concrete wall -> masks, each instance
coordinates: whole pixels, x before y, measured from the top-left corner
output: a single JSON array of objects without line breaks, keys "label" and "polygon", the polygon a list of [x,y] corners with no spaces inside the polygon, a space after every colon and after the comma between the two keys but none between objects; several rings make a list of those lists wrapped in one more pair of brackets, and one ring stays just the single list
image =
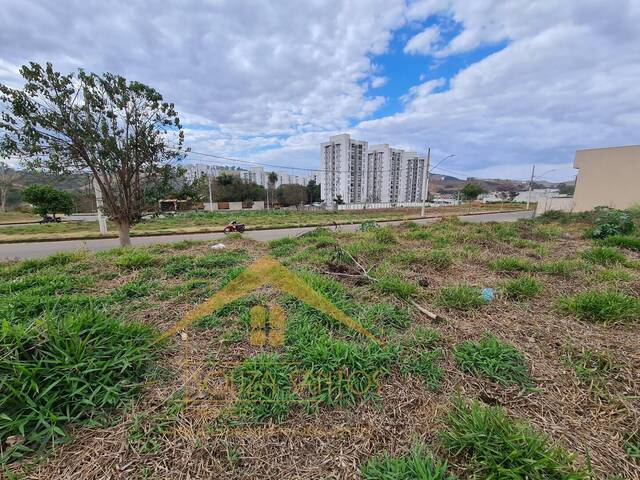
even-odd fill
[{"label": "concrete wall", "polygon": [[577,150],[575,158],[574,167],[579,170],[574,197],[575,202],[574,211],[588,211],[598,206],[607,206],[615,208],[624,209],[640,203],[640,145],[632,146]]},{"label": "concrete wall", "polygon": [[[251,209],[242,209],[242,202],[228,202],[230,208],[226,209],[219,209],[218,202],[213,202],[213,204],[206,202],[204,204],[204,211],[219,211],[223,212],[228,211],[253,210],[263,210],[265,207],[265,201],[254,201]],[[228,203],[226,202],[220,202],[223,203]]]},{"label": "concrete wall", "polygon": [[550,210],[557,210],[565,212],[573,212],[575,203],[573,197],[549,197],[547,198],[542,198],[538,200],[535,213],[536,216],[540,215]]}]

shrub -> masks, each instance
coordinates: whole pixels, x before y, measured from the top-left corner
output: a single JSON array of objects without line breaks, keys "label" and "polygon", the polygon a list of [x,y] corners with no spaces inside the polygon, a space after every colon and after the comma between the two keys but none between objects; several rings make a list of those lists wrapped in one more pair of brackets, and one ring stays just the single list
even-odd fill
[{"label": "shrub", "polygon": [[523,386],[531,386],[531,380],[528,373],[526,358],[514,347],[501,341],[492,334],[485,333],[479,342],[467,341],[457,345],[454,349],[454,355],[462,371],[478,376],[485,376],[503,385],[516,384]]},{"label": "shrub", "polygon": [[561,311],[572,313],[582,320],[606,323],[614,322],[637,321],[640,317],[640,300],[632,296],[622,293],[614,291],[586,291],[570,297],[564,297],[559,300],[559,307]]},{"label": "shrub", "polygon": [[116,258],[115,263],[118,267],[125,269],[137,269],[147,267],[153,265],[155,262],[155,257],[147,251],[139,249],[127,248]]},{"label": "shrub", "polygon": [[238,392],[236,409],[240,415],[254,421],[259,422],[270,418],[280,422],[288,413],[295,398],[291,384],[291,378],[292,370],[290,365],[284,362],[279,355],[265,353],[257,355],[246,360],[238,367],[233,370],[232,377]]},{"label": "shrub", "polygon": [[447,308],[464,311],[472,310],[482,307],[485,303],[478,289],[468,284],[458,284],[460,285],[443,287],[438,292],[435,301],[436,305]]},{"label": "shrub", "polygon": [[456,398],[446,420],[447,428],[441,435],[445,448],[452,454],[465,457],[471,461],[467,471],[473,476],[489,479],[533,479],[586,480],[590,478],[587,472],[574,466],[574,456],[559,447],[552,445],[550,439],[545,435],[537,432],[524,422],[510,419],[501,407],[486,407],[477,402],[466,403]]},{"label": "shrub", "polygon": [[582,258],[588,262],[607,266],[608,265],[624,264],[627,260],[625,254],[616,248],[603,246],[605,247],[594,247],[584,251],[581,254]]},{"label": "shrub", "polygon": [[640,251],[640,237],[633,236],[629,235],[616,235],[610,236],[602,240],[602,242],[604,245],[624,248],[630,250],[636,251]]},{"label": "shrub", "polygon": [[489,263],[489,267],[493,270],[499,272],[513,272],[518,271],[529,272],[534,270],[534,267],[531,261],[523,258],[517,257],[507,256],[503,256]]},{"label": "shrub", "polygon": [[536,296],[542,290],[543,286],[541,282],[530,276],[524,276],[502,283],[501,288],[505,296],[510,299],[519,300]]},{"label": "shrub", "polygon": [[444,250],[435,249],[430,251],[427,255],[427,259],[428,263],[436,269],[440,270],[444,270],[452,265],[453,261],[452,257],[450,253]]},{"label": "shrub", "polygon": [[48,316],[42,321],[30,321],[13,325],[5,323],[0,326],[0,374],[3,384],[0,394],[0,439],[12,435],[24,435],[27,446],[42,446],[65,434],[64,427],[66,423],[93,417],[98,411],[118,406],[133,393],[144,375],[152,355],[150,347],[154,334],[149,328],[130,323],[126,324],[90,310],[63,317]]},{"label": "shrub", "polygon": [[631,214],[622,210],[612,209],[605,207],[596,207],[595,212],[596,216],[594,222],[594,228],[588,233],[591,237],[600,239],[615,235],[626,235],[632,233],[635,229],[635,225]]},{"label": "shrub", "polygon": [[417,292],[417,286],[413,284],[400,279],[400,278],[388,275],[379,278],[375,284],[375,288],[382,293],[392,294],[404,299],[408,298]]},{"label": "shrub", "polygon": [[426,453],[421,445],[415,445],[408,454],[400,457],[392,457],[386,452],[381,456],[370,459],[360,470],[363,480],[455,480],[455,476],[447,474],[447,465],[446,461],[439,461],[430,454]]}]

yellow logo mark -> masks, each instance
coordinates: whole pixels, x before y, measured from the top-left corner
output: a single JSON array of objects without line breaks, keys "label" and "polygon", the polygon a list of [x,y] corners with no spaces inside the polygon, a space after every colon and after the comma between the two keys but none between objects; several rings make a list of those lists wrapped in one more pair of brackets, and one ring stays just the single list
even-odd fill
[{"label": "yellow logo mark", "polygon": [[[284,292],[292,295],[306,304],[331,317],[375,342],[384,343],[378,339],[359,323],[318,293],[299,276],[285,268],[282,264],[267,254],[256,261],[223,288],[193,310],[189,312],[171,328],[162,334],[156,341],[161,341],[182,330],[202,317],[209,315],[228,304],[267,284],[277,287]],[[251,312],[251,330],[250,341],[258,345],[280,345],[284,343],[284,312],[277,306],[271,304],[269,314],[265,308],[258,306],[253,308]],[[266,329],[268,317],[269,319],[269,329],[268,336]]]}]

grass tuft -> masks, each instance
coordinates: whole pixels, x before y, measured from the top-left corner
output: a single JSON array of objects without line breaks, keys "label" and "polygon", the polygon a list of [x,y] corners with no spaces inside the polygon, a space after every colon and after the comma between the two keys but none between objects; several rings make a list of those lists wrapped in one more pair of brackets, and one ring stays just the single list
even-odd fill
[{"label": "grass tuft", "polygon": [[636,321],[640,318],[640,300],[632,296],[620,292],[612,291],[586,291],[570,297],[564,297],[559,300],[559,307],[561,311],[572,313],[582,320],[594,322],[606,323]]},{"label": "grass tuft", "polygon": [[382,293],[393,294],[400,298],[405,299],[409,298],[417,292],[417,286],[401,279],[390,275],[384,275],[378,279],[378,280],[375,284],[375,288]]},{"label": "grass tuft", "polygon": [[539,294],[543,290],[543,285],[541,282],[530,276],[525,276],[517,278],[505,282],[501,284],[501,289],[505,296],[510,299],[517,300],[532,298]]},{"label": "grass tuft", "polygon": [[514,347],[501,341],[492,334],[485,333],[479,342],[467,341],[457,345],[454,349],[454,355],[462,371],[478,376],[485,376],[503,385],[516,384],[522,386],[530,386],[532,382],[529,376],[526,358]]},{"label": "grass tuft", "polygon": [[490,479],[528,479],[587,480],[591,476],[583,469],[575,466],[574,456],[558,446],[554,446],[546,435],[536,432],[527,423],[509,418],[502,407],[486,407],[477,402],[465,403],[460,399],[456,399],[446,419],[447,429],[440,435],[445,447],[451,454],[469,459],[468,473],[474,477]]},{"label": "grass tuft", "polygon": [[468,284],[463,283],[458,285],[441,287],[436,296],[435,304],[441,307],[458,310],[465,311],[473,310],[482,307],[485,303],[478,289]]},{"label": "grass tuft", "polygon": [[406,456],[395,457],[391,456],[386,452],[380,456],[370,459],[360,470],[363,480],[454,480],[457,478],[447,473],[447,462],[438,460],[431,454],[426,452],[424,448],[420,445],[415,445]]},{"label": "grass tuft", "polygon": [[489,268],[498,272],[514,272],[518,271],[523,272],[530,272],[534,270],[534,265],[530,260],[518,257],[508,256],[504,256],[496,259],[496,260],[489,262]]},{"label": "grass tuft", "polygon": [[616,248],[603,246],[605,247],[594,247],[584,251],[581,254],[582,258],[590,263],[608,266],[622,264],[626,262],[627,258],[621,251]]},{"label": "grass tuft", "polygon": [[155,262],[155,258],[152,254],[145,250],[130,248],[128,248],[123,250],[121,254],[116,258],[115,263],[119,268],[132,270],[152,266]]},{"label": "grass tuft", "polygon": [[628,235],[617,235],[608,237],[602,240],[601,243],[607,246],[624,248],[626,249],[640,252],[640,237],[636,236]]},{"label": "grass tuft", "polygon": [[448,251],[439,249],[434,249],[429,252],[426,257],[429,265],[438,270],[444,270],[450,267],[453,263],[453,259],[451,255]]}]

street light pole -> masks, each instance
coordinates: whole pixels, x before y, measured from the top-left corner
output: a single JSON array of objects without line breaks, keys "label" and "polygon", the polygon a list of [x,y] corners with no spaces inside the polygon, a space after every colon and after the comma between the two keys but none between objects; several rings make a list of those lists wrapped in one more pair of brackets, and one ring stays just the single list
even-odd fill
[{"label": "street light pole", "polygon": [[430,159],[431,156],[430,151],[430,146],[428,149],[428,153],[426,161],[423,183],[425,185],[423,193],[422,206],[421,213],[421,217],[425,217],[425,211],[426,203],[428,199],[429,189],[429,183],[430,175],[429,177]]}]

